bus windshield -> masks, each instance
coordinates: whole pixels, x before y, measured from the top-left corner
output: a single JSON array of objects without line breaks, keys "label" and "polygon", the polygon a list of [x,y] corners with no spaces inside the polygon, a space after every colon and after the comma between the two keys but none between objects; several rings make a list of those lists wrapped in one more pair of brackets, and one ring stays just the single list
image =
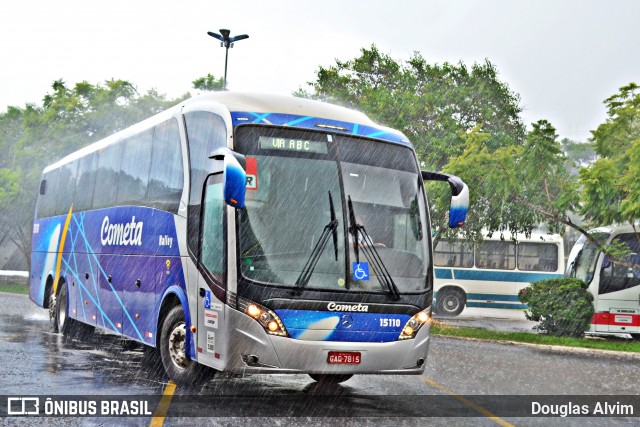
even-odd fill
[{"label": "bus windshield", "polygon": [[[388,273],[400,293],[420,292],[426,289],[429,260],[427,219],[423,193],[419,183],[419,173],[412,151],[407,147],[370,140],[316,132],[257,126],[241,126],[236,131],[236,149],[246,156],[247,186],[246,209],[239,211],[239,260],[241,273],[245,279],[274,286],[307,288],[349,292],[389,292],[378,275]],[[355,221],[367,231],[368,242],[349,232],[348,200],[350,200]],[[374,266],[373,252],[382,265]]]},{"label": "bus windshield", "polygon": [[[583,235],[575,243],[571,251],[568,259],[566,277],[575,277],[587,283],[590,283],[594,275],[597,259],[599,252],[597,245],[590,241]],[[604,243],[609,236],[605,233],[598,233],[594,235],[600,242]]]}]

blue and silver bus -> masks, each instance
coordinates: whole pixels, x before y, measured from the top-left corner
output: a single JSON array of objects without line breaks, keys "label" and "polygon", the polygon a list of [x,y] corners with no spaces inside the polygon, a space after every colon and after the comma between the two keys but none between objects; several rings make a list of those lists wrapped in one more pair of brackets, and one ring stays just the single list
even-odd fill
[{"label": "blue and silver bus", "polygon": [[564,248],[562,236],[535,231],[529,237],[522,234],[494,233],[490,236],[485,236],[483,241],[475,244],[465,240],[439,241],[434,250],[435,278],[435,311],[446,316],[457,316],[467,307],[503,309],[527,309],[518,299],[519,291],[540,280],[563,277],[564,271]]},{"label": "blue and silver bus", "polygon": [[447,181],[453,190],[449,222],[453,228],[464,223],[468,202],[468,187],[455,176],[420,171],[413,147],[402,133],[376,124],[361,113],[325,103],[292,97],[223,92],[190,99],[164,112],[84,148],[43,169],[35,215],[30,279],[30,299],[49,310],[56,331],[81,338],[99,328],[157,348],[168,376],[177,383],[191,383],[216,371],[235,373],[307,373],[316,381],[341,382],[358,373],[421,374],[427,355],[433,286],[431,233],[423,180]]}]

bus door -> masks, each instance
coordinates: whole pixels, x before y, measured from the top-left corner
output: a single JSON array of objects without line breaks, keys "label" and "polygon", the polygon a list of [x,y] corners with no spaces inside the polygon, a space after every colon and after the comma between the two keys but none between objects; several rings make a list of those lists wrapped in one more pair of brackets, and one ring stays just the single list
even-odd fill
[{"label": "bus door", "polygon": [[623,243],[630,249],[622,262],[613,261],[606,256],[603,257],[600,270],[597,301],[596,302],[596,312],[608,313],[607,323],[609,332],[632,333],[640,332],[640,268],[635,268],[631,266],[640,264],[640,242],[634,233],[627,233],[614,236],[612,243]]},{"label": "bus door", "polygon": [[198,284],[197,343],[198,361],[221,370],[225,366],[221,356],[223,342],[224,306],[226,286],[226,223],[225,219],[226,207],[223,194],[222,174],[208,176],[205,186],[201,215],[198,266]]}]

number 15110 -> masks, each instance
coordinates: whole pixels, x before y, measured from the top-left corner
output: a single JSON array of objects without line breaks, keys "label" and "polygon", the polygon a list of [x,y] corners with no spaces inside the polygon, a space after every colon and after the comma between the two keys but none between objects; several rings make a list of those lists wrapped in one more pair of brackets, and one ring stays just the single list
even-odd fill
[{"label": "number 15110", "polygon": [[400,327],[400,319],[390,318],[381,318],[379,319],[380,325],[380,327]]}]

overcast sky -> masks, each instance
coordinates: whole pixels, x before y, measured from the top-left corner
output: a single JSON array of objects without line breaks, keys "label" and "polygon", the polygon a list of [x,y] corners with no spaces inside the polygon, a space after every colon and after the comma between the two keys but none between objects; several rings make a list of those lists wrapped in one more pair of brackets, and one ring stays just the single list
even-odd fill
[{"label": "overcast sky", "polygon": [[221,77],[224,71],[224,49],[205,32],[229,28],[233,35],[246,33],[251,36],[229,51],[228,89],[240,91],[246,90],[288,94],[312,80],[319,65],[330,66],[336,59],[347,60],[358,56],[360,48],[376,44],[382,52],[406,61],[417,50],[430,62],[481,62],[488,59],[497,66],[501,79],[520,95],[526,124],[542,118],[550,120],[562,136],[585,141],[592,130],[606,118],[602,101],[630,81],[640,82],[640,0],[536,0],[453,0],[279,1],[121,0],[3,0],[0,5],[0,112],[10,105],[22,106],[29,102],[40,104],[54,80],[61,78],[70,86],[84,79],[94,84],[112,78],[130,80],[141,92],[153,88],[173,98],[191,90],[191,81],[208,73]]}]

